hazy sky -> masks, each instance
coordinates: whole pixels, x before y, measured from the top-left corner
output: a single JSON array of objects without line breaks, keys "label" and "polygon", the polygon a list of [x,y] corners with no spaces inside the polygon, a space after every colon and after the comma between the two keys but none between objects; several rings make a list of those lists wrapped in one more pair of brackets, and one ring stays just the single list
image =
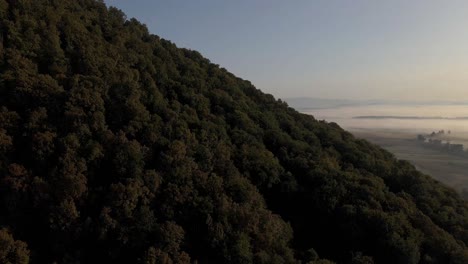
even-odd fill
[{"label": "hazy sky", "polygon": [[468,100],[468,0],[390,0],[386,1],[364,0],[237,0],[233,1],[209,0],[188,1],[184,0],[105,0],[107,4],[115,6],[123,10],[129,18],[134,17],[146,24],[151,32],[174,42],[179,46],[197,50],[206,57],[242,78],[249,80],[262,90],[281,98],[298,97],[445,100]]}]

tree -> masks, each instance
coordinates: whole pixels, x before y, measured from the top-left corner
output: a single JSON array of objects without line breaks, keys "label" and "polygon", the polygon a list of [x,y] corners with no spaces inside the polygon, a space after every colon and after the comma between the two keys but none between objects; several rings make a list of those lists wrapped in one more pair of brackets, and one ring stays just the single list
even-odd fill
[{"label": "tree", "polygon": [[29,263],[29,256],[30,252],[27,247],[27,244],[22,241],[15,240],[9,230],[3,227],[0,231],[0,262],[8,264],[25,264]]}]

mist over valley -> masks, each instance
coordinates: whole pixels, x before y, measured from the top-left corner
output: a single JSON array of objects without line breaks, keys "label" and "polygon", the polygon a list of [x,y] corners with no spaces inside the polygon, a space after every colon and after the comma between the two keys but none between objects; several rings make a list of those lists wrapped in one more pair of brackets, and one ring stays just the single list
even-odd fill
[{"label": "mist over valley", "polygon": [[[301,100],[293,99],[287,101],[301,112],[312,115],[317,119],[336,123],[340,126],[350,131],[356,136],[370,141],[381,146],[395,155],[400,159],[408,160],[420,170],[454,188],[468,198],[468,106],[465,102],[390,102],[382,100],[369,101],[305,99]],[[453,146],[462,145],[463,151],[450,151],[449,145]],[[417,141],[418,135],[427,138],[426,142]],[[320,108],[306,103],[315,103]]]}]

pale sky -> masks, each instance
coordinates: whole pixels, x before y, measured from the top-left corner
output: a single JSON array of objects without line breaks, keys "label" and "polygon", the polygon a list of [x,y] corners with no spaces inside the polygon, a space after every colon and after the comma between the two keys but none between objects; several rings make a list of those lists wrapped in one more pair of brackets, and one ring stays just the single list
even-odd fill
[{"label": "pale sky", "polygon": [[296,97],[340,98],[355,99],[459,100],[468,101],[468,0],[315,0],[237,0],[233,1],[211,0],[188,1],[184,0],[105,0],[107,4],[121,8],[129,18],[134,17],[147,25],[151,33],[170,40],[180,47],[197,50],[206,57],[240,77],[251,81],[257,88],[281,98]]}]

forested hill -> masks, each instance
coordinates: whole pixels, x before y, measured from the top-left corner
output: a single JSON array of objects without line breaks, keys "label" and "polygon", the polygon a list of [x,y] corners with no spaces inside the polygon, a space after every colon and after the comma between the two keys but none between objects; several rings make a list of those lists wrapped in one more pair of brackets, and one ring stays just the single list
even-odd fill
[{"label": "forested hill", "polygon": [[389,153],[363,140],[358,140],[335,124],[322,122],[289,108],[287,104],[259,91],[249,82],[238,78],[194,51],[177,48],[174,44],[149,33],[146,27],[134,19],[127,20],[123,12],[94,0],[0,0],[0,263],[174,263],[438,263],[468,263],[468,206],[454,191],[415,170],[409,163],[397,160]]}]

